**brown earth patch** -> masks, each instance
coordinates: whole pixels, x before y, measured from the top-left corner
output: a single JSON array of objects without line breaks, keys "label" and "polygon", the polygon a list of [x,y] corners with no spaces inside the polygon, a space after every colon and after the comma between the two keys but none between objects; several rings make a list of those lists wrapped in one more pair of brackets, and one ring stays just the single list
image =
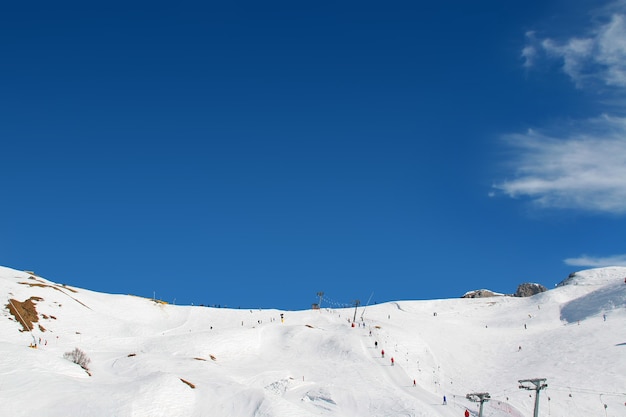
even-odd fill
[{"label": "brown earth patch", "polygon": [[78,291],[77,290],[70,287],[64,284],[62,284],[62,286],[63,288],[68,290],[74,293],[78,293]]},{"label": "brown earth patch", "polygon": [[38,314],[36,308],[35,302],[39,301],[43,301],[43,299],[39,297],[32,297],[22,302],[13,299],[9,299],[9,302],[6,306],[13,317],[22,325],[23,329],[22,331],[32,331],[34,327],[33,323],[37,323],[39,320]]},{"label": "brown earth patch", "polygon": [[190,388],[195,389],[195,385],[192,383],[184,379],[180,378],[181,381],[189,386]]},{"label": "brown earth patch", "polygon": [[[80,304],[89,309],[91,308],[79,300],[75,298],[71,295],[65,292],[65,289],[77,294],[78,291],[69,287],[65,286],[51,285],[44,283],[39,283],[19,282],[19,284],[26,285],[30,287],[51,288],[60,292],[69,297]],[[61,304],[58,305],[61,307]]]},{"label": "brown earth patch", "polygon": [[59,288],[57,285],[51,285],[38,281],[38,283],[20,282],[19,284],[27,285],[31,287],[52,288],[63,293],[63,289],[67,290],[68,290],[74,293],[77,293],[78,291],[72,288],[68,287],[64,285],[61,287],[64,289]]},{"label": "brown earth patch", "polygon": [[195,360],[202,361],[206,361],[206,359],[198,357],[194,357]]},{"label": "brown earth patch", "polygon": [[211,360],[216,361],[216,357],[213,355],[211,354],[209,355]]}]

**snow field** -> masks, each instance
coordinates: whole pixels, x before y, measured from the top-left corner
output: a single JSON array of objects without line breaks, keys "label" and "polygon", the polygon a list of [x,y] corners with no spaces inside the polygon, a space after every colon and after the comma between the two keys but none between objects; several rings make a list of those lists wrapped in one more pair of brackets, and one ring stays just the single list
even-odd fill
[{"label": "snow field", "polygon": [[[103,294],[76,288],[64,287],[20,271],[0,267],[0,289],[6,299],[22,301],[35,296],[39,319],[30,335],[4,308],[0,322],[0,409],[4,415],[89,416],[333,416],[388,416],[461,417],[466,407],[477,416],[478,405],[465,400],[466,393],[489,392],[493,400],[485,404],[485,417],[530,416],[534,406],[534,392],[519,389],[518,379],[547,378],[548,388],[541,393],[540,415],[579,417],[592,415],[621,416],[626,412],[626,356],[625,267],[582,271],[564,285],[529,298],[496,297],[492,298],[389,302],[357,309],[357,326],[351,327],[355,309],[330,309],[294,311],[227,309],[169,305],[136,296]],[[77,346],[90,357],[89,373],[62,357]],[[41,337],[37,350],[27,346]]]}]

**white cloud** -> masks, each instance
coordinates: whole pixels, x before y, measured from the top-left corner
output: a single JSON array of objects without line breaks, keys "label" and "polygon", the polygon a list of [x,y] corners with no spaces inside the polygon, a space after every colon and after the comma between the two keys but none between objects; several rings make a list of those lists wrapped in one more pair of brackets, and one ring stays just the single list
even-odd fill
[{"label": "white cloud", "polygon": [[590,74],[587,73],[587,68],[592,62],[591,58],[593,50],[593,41],[590,39],[580,39],[574,38],[563,44],[559,44],[550,39],[543,40],[540,45],[547,53],[550,56],[562,59],[564,72],[570,76],[577,86],[581,87]]},{"label": "white cloud", "polygon": [[512,197],[528,197],[542,207],[571,208],[593,211],[617,213],[626,213],[626,118],[614,118],[604,116],[569,127],[575,132],[562,135],[553,135],[530,130],[525,134],[516,134],[507,136],[510,146],[516,151],[511,162],[515,171],[515,178],[496,184],[494,188]]},{"label": "white cloud", "polygon": [[[526,45],[522,50],[521,56],[524,60],[523,67],[529,68],[533,66],[535,62],[537,55],[537,50],[535,46],[531,45]],[[534,32],[530,31],[526,33],[526,37],[528,38],[531,43],[535,41],[535,36]]]},{"label": "white cloud", "polygon": [[623,12],[625,8],[622,2],[614,5],[610,10],[610,15],[598,20],[603,21],[590,30],[586,36],[578,36],[563,40],[556,40],[549,38],[537,39],[534,32],[526,32],[528,43],[523,49],[524,66],[529,67],[534,65],[540,52],[544,52],[547,58],[561,61],[563,70],[580,89],[592,82],[599,82],[607,86],[626,87],[626,18]]},{"label": "white cloud", "polygon": [[[494,189],[512,197],[527,197],[541,207],[565,208],[621,214],[626,214],[626,117],[602,116],[561,126],[558,131],[545,129],[531,130],[523,134],[515,134],[504,136],[515,152],[510,162],[513,173],[512,178],[494,185]],[[526,32],[527,43],[521,54],[526,68],[531,68],[541,59],[547,58],[561,61],[563,70],[579,88],[611,87],[611,93],[617,97],[617,110],[626,112],[626,54],[626,0],[611,4],[596,15],[595,25],[583,36],[573,36],[566,40],[538,39],[536,32]]]},{"label": "white cloud", "polygon": [[522,50],[522,54],[521,54],[524,59],[524,67],[531,68],[534,63],[535,58],[537,54],[536,48],[532,46],[527,46]]},{"label": "white cloud", "polygon": [[626,266],[626,254],[622,255],[615,255],[607,257],[595,257],[584,255],[577,258],[569,258],[564,260],[565,264],[573,266],[586,267],[596,267],[619,266]]},{"label": "white cloud", "polygon": [[614,14],[610,22],[602,27],[596,39],[598,53],[597,58],[598,62],[604,66],[605,70],[602,74],[605,82],[609,85],[614,85],[622,87],[626,87],[626,20],[623,15]]}]

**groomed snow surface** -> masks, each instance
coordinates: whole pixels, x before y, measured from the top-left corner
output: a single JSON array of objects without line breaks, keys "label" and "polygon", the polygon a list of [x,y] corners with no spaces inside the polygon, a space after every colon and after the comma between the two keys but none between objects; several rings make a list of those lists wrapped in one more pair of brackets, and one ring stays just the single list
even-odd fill
[{"label": "groomed snow surface", "polygon": [[[519,380],[545,378],[548,387],[540,391],[539,415],[565,417],[626,416],[626,268],[615,267],[581,271],[552,290],[527,298],[504,297],[393,302],[357,308],[354,328],[355,308],[294,311],[221,309],[198,306],[177,306],[129,295],[112,295],[59,285],[30,273],[0,267],[0,289],[3,299],[0,326],[0,411],[2,416],[169,416],[297,417],[316,416],[379,416],[462,417],[466,409],[478,416],[478,403],[467,401],[467,393],[490,393],[491,400],[484,404],[484,416],[532,416],[536,392],[520,388]],[[30,333],[9,310],[10,302],[24,303],[29,298],[36,311]],[[63,356],[78,347],[90,360],[86,370]]]}]

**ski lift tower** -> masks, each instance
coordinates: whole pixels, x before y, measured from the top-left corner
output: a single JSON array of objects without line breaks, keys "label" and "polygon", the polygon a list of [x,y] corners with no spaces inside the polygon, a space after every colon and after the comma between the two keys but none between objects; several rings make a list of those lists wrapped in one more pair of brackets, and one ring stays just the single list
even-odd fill
[{"label": "ski lift tower", "polygon": [[357,309],[360,304],[360,299],[359,301],[358,299],[354,301],[355,309],[353,321],[353,324],[356,320]]},{"label": "ski lift tower", "polygon": [[484,403],[490,400],[490,394],[488,393],[471,393],[466,395],[467,399],[473,402],[478,402],[480,403],[479,412],[479,416],[477,417],[482,417],[483,413],[483,407]]},{"label": "ski lift tower", "polygon": [[546,379],[544,378],[538,378],[534,379],[530,379],[522,380],[517,381],[520,383],[519,388],[521,389],[532,390],[536,391],[536,393],[533,417],[538,417],[539,413],[539,399],[540,391],[548,387],[549,386],[545,383]]}]

